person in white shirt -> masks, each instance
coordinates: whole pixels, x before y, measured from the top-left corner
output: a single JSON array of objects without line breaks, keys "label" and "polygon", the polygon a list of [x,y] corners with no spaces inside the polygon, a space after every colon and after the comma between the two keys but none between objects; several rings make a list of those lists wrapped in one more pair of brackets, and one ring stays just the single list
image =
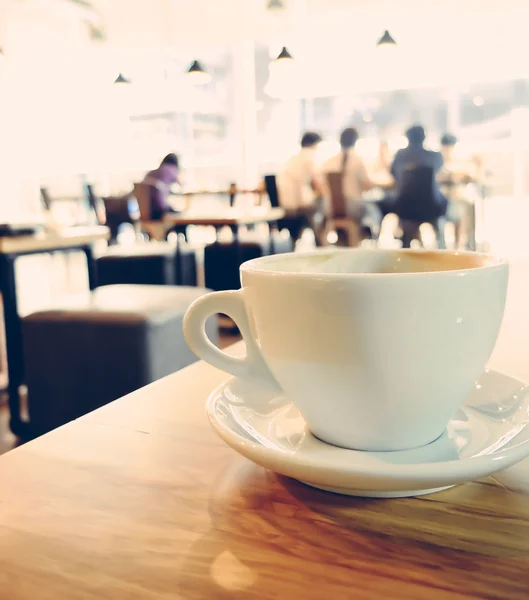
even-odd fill
[{"label": "person in white shirt", "polygon": [[357,215],[364,212],[362,198],[362,193],[373,188],[374,186],[369,177],[364,161],[354,152],[354,148],[359,136],[357,130],[351,127],[343,130],[340,136],[340,141],[341,149],[339,153],[331,157],[323,164],[322,169],[323,173],[341,173],[343,177],[343,192],[348,204],[347,209],[348,215],[352,218],[357,218]]},{"label": "person in white shirt", "polygon": [[307,132],[302,136],[300,152],[289,159],[278,176],[277,180],[279,203],[286,213],[284,221],[286,226],[291,232],[295,242],[306,227],[311,228],[314,232],[317,244],[321,244],[321,233],[323,229],[322,201],[324,188],[316,163],[316,149],[322,138],[317,132]]},{"label": "person in white shirt", "polygon": [[[359,222],[369,222],[373,234],[377,237],[380,227],[381,217],[377,208],[373,203],[362,201],[362,193],[376,187],[369,176],[363,159],[355,153],[354,148],[358,139],[359,135],[355,128],[350,127],[343,130],[340,136],[340,152],[326,161],[322,167],[322,173],[338,173],[342,174],[343,193],[345,198],[347,217]],[[326,193],[328,214],[332,212],[331,205],[330,192],[327,188]]]}]

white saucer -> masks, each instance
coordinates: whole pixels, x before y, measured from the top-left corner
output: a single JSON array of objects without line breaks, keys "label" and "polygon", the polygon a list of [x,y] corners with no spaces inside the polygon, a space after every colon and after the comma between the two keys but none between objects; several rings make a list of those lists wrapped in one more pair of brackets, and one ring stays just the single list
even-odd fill
[{"label": "white saucer", "polygon": [[429,445],[411,450],[394,452],[365,452],[344,449],[326,444],[310,434],[299,412],[285,396],[239,379],[231,378],[212,393],[207,404],[208,417],[220,437],[234,449],[256,463],[275,472],[297,479],[311,486],[341,494],[372,497],[403,497],[431,493],[464,482],[484,477],[518,462],[529,455],[529,387],[520,381],[493,371],[486,370],[462,408],[454,416],[443,435]]}]

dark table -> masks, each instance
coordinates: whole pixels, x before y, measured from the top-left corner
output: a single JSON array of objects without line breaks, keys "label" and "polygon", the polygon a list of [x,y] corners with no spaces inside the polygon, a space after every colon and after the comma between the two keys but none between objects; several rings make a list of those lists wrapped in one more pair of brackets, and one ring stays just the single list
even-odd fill
[{"label": "dark table", "polygon": [[2,294],[5,325],[8,372],[8,387],[10,418],[10,425],[12,432],[23,438],[30,435],[28,423],[22,420],[20,402],[19,389],[24,380],[24,362],[22,340],[21,320],[18,309],[18,301],[16,288],[15,265],[16,259],[21,256],[47,253],[81,251],[86,254],[90,289],[94,289],[96,285],[92,246],[94,242],[109,239],[109,228],[102,226],[91,227],[69,227],[57,232],[49,232],[33,235],[14,237],[0,237],[0,293]]}]

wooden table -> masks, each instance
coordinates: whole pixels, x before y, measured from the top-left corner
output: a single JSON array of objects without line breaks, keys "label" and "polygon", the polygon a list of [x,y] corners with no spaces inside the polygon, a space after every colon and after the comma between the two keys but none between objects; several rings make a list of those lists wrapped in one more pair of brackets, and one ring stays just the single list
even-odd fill
[{"label": "wooden table", "polygon": [[[332,599],[412,600],[482,598],[526,600],[529,596],[529,460],[479,483],[469,483],[437,494],[410,499],[374,500],[332,495],[265,471],[236,454],[216,437],[206,420],[204,404],[209,391],[227,376],[201,362],[0,457],[0,477],[3,482],[0,517],[0,589],[5,600],[66,600],[259,599]],[[529,381],[529,363],[524,355],[529,342],[529,320],[524,316],[529,296],[526,284],[529,267],[525,265],[513,278],[505,322],[492,366]]]},{"label": "wooden table", "polygon": [[22,437],[27,436],[27,424],[21,420],[19,389],[24,380],[24,366],[22,342],[21,322],[18,310],[18,302],[16,289],[15,264],[17,258],[24,255],[58,252],[82,251],[86,254],[90,290],[96,286],[92,247],[95,242],[108,239],[110,233],[107,227],[102,226],[78,227],[67,227],[63,230],[44,232],[34,235],[11,237],[0,237],[0,291],[3,301],[9,381],[8,386],[10,417],[10,426],[13,432]]},{"label": "wooden table", "polygon": [[228,209],[209,214],[192,211],[187,211],[180,213],[169,213],[164,216],[163,222],[172,226],[184,228],[190,225],[203,226],[214,226],[217,232],[224,227],[228,227],[231,229],[235,243],[239,243],[239,230],[241,226],[254,225],[262,223],[267,223],[272,227],[276,226],[278,221],[285,216],[285,211],[280,208],[264,208],[256,207],[255,209],[243,211],[235,209]]},{"label": "wooden table", "polygon": [[254,225],[260,223],[275,222],[284,217],[284,210],[280,208],[263,208],[257,207],[251,210],[243,211],[235,209],[228,209],[209,214],[190,210],[180,213],[170,213],[165,215],[163,221],[171,224],[184,226],[191,225],[212,226],[220,228],[225,226],[234,227],[238,227],[242,225]]},{"label": "wooden table", "polygon": [[254,194],[260,196],[266,193],[265,189],[260,187],[250,188],[239,188],[236,186],[229,186],[231,187],[214,190],[213,189],[207,190],[186,190],[186,189],[175,191],[172,195],[179,196],[184,196],[188,198],[195,196],[230,196],[230,205],[233,206],[233,203],[237,194]]}]

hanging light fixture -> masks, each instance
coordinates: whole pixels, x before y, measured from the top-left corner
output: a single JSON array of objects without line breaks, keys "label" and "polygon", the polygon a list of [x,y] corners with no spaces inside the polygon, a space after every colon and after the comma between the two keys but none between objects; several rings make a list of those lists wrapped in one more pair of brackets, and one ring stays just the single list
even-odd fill
[{"label": "hanging light fixture", "polygon": [[191,64],[187,70],[187,76],[193,83],[197,85],[201,85],[206,84],[210,82],[212,78],[211,74],[206,71],[202,65],[198,60],[194,60]]},{"label": "hanging light fixture", "polygon": [[298,76],[296,62],[286,47],[283,47],[281,51],[277,57],[269,63],[269,78],[265,90],[266,94],[272,97],[284,97],[291,96],[296,88]]},{"label": "hanging light fixture", "polygon": [[266,7],[269,11],[279,10],[283,10],[285,7],[284,2],[281,0],[268,0]]},{"label": "hanging light fixture", "polygon": [[116,79],[115,78],[114,84],[130,84],[131,82],[129,79],[125,78],[123,74],[121,73],[119,73]]},{"label": "hanging light fixture", "polygon": [[398,44],[397,43],[393,37],[391,35],[388,30],[385,30],[383,34],[377,43],[377,48],[385,48],[394,47]]},{"label": "hanging light fixture", "polygon": [[292,61],[293,59],[292,55],[290,53],[284,45],[280,53],[277,57],[273,62],[274,63],[285,60]]},{"label": "hanging light fixture", "polygon": [[283,76],[288,77],[292,71],[292,67],[294,66],[295,62],[292,56],[285,46],[283,46],[282,50],[276,58],[270,62],[269,67],[270,75],[279,76]]}]

